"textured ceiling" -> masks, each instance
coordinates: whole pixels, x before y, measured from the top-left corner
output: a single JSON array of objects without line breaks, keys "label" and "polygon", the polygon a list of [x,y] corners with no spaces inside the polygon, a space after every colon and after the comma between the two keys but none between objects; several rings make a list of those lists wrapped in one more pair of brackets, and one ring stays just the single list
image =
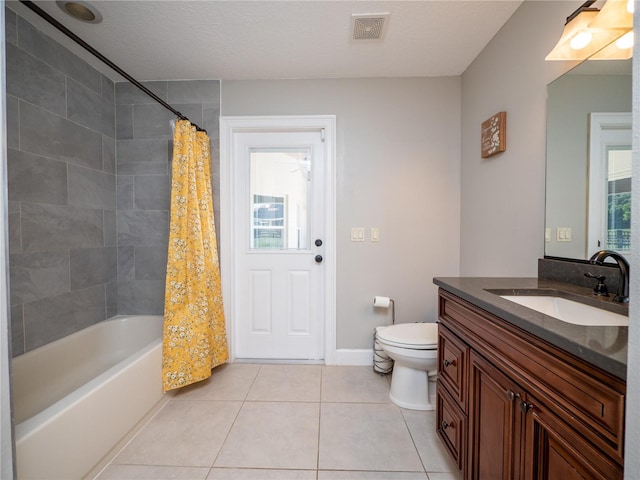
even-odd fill
[{"label": "textured ceiling", "polygon": [[[103,23],[87,24],[68,17],[51,1],[35,1],[38,5],[110,59],[139,80],[192,79],[257,79],[429,76],[456,76],[461,74],[515,11],[522,2],[505,0],[491,1],[478,0],[368,1],[313,0],[295,1],[257,1],[229,0],[223,1],[112,0],[89,2],[103,14]],[[351,13],[391,13],[384,41],[354,41],[350,39]],[[15,10],[49,32],[54,31],[21,4],[7,2]],[[56,34],[55,38],[69,46],[69,42]]]}]

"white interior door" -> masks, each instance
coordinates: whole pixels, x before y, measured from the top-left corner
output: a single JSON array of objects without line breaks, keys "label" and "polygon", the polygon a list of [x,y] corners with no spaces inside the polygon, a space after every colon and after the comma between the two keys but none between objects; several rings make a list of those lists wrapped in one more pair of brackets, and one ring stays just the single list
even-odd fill
[{"label": "white interior door", "polygon": [[232,250],[232,319],[233,356],[238,359],[320,360],[324,358],[326,325],[326,239],[327,217],[325,196],[327,180],[325,129],[248,129],[235,132],[231,138],[230,166]]}]

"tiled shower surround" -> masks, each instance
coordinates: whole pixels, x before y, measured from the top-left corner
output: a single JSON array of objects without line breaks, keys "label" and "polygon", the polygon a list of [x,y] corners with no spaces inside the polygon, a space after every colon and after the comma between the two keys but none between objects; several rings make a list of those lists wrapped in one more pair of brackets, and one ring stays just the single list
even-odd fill
[{"label": "tiled shower surround", "polygon": [[[118,314],[162,314],[164,305],[164,284],[167,255],[168,227],[170,202],[170,170],[172,151],[172,134],[171,123],[175,116],[130,83],[116,83],[117,184],[118,291]],[[212,158],[218,159],[219,81],[172,81],[168,82],[151,82],[144,85],[192,121],[206,129],[216,139],[212,141]],[[216,171],[219,162],[213,161]]]},{"label": "tiled shower surround", "polygon": [[[170,197],[171,124],[174,116],[128,82],[116,83],[43,33],[6,7],[9,229],[12,347],[14,357],[117,314],[162,314]],[[207,129],[212,137],[213,178],[217,179],[219,95],[219,81],[199,81],[151,82],[145,85],[195,122]]]}]

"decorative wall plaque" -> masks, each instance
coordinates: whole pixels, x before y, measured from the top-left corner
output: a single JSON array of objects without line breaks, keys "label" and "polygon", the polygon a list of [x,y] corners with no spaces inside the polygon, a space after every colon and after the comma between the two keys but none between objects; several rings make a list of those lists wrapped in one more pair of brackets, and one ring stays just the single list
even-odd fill
[{"label": "decorative wall plaque", "polygon": [[506,112],[499,112],[481,124],[481,154],[482,158],[487,158],[506,150]]}]

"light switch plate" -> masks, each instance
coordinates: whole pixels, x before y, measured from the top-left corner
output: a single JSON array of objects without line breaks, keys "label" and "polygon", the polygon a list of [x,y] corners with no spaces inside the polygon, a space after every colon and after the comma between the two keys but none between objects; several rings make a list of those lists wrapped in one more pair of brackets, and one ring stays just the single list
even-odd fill
[{"label": "light switch plate", "polygon": [[379,240],[379,228],[377,227],[371,227],[370,232],[370,236],[371,242],[378,242]]},{"label": "light switch plate", "polygon": [[364,227],[352,227],[351,230],[351,241],[354,242],[364,242],[365,240],[365,231]]},{"label": "light switch plate", "polygon": [[572,228],[570,227],[558,227],[557,229],[557,233],[556,238],[557,242],[571,242],[572,240]]}]

